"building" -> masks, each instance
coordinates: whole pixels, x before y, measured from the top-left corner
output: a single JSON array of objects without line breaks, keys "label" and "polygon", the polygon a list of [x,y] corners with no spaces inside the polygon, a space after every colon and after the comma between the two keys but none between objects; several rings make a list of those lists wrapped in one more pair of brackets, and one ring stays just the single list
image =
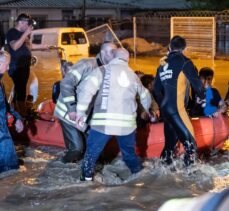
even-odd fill
[{"label": "building", "polygon": [[[142,1],[134,0],[0,0],[0,16],[1,20],[5,21],[9,21],[13,22],[19,13],[27,13],[37,20],[44,23],[44,21],[56,21],[60,20],[71,21],[81,21],[83,18],[87,22],[89,26],[94,24],[98,25],[110,19],[118,20],[132,16],[135,11],[144,10],[153,10],[176,9],[188,9],[188,3],[184,0],[140,0]],[[41,22],[41,27],[45,27],[42,24]]]}]

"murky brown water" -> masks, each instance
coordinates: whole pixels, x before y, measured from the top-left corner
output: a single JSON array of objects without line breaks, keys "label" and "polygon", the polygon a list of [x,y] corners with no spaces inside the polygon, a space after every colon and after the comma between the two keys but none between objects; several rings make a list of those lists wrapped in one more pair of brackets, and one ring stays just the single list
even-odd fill
[{"label": "murky brown water", "polygon": [[[57,159],[62,156],[63,150],[49,147],[40,147],[38,148],[27,148],[26,152],[25,165],[21,167],[19,171],[8,172],[0,175],[0,210],[53,210],[57,211],[62,210],[70,211],[87,210],[119,210],[125,211],[156,210],[165,201],[172,198],[176,198],[196,196],[209,191],[218,191],[229,186],[229,153],[225,152],[207,160],[203,160],[197,165],[189,169],[182,168],[182,162],[178,160],[175,165],[176,172],[162,166],[157,159],[148,160],[144,162],[145,169],[137,175],[131,176],[129,171],[120,158],[116,159],[113,163],[104,166],[98,165],[95,182],[83,183],[79,181],[80,169],[80,164],[63,164]],[[53,83],[61,77],[58,64],[44,54],[45,63],[38,63],[34,70],[39,80],[39,95],[38,102],[51,97],[51,88]],[[229,61],[193,60],[198,68],[205,66],[209,66],[215,68],[215,84],[224,98],[226,92],[227,84],[229,77]],[[140,58],[135,61],[131,60],[130,64],[134,70],[141,70],[147,73],[155,73],[159,58]],[[6,86],[8,93],[12,84],[6,75],[5,80]]]},{"label": "murky brown water", "polygon": [[119,157],[110,164],[103,167],[98,165],[97,172],[94,182],[83,183],[79,181],[80,169],[80,164],[63,164],[56,159],[61,156],[62,152],[58,149],[47,147],[40,147],[36,149],[32,148],[27,148],[25,162],[25,166],[21,167],[20,172],[8,172],[1,176],[0,182],[1,186],[0,199],[0,210],[79,210],[123,210],[127,211],[134,210],[138,211],[143,210],[156,210],[165,201],[171,198],[191,197],[196,196],[209,191],[217,191],[221,190],[229,185],[229,165],[227,153],[221,154],[207,161],[203,161],[194,167],[188,169],[184,169],[180,160],[176,161],[175,167],[176,171],[168,169],[161,165],[158,159],[148,160],[144,162],[145,169],[137,175],[131,175],[129,171]]},{"label": "murky brown water", "polygon": [[[227,84],[229,80],[229,61],[217,60],[210,60],[196,59],[192,59],[193,62],[196,66],[199,69],[203,67],[209,67],[213,68],[214,72],[214,86],[219,89],[220,93],[224,99],[227,89]],[[133,58],[130,62],[131,67],[135,70],[141,70],[145,73],[150,74],[156,74],[156,71],[159,64],[159,59],[161,58],[155,57],[149,57],[145,58],[139,58],[135,60]]]},{"label": "murky brown water", "polygon": [[[51,94],[52,86],[54,82],[61,79],[61,75],[57,56],[53,53],[51,56],[49,52],[41,52],[43,53],[38,55],[40,59],[36,67],[32,68],[38,78],[39,82],[39,95],[38,99],[37,104],[41,102],[45,99],[51,99]],[[195,65],[199,68],[208,66],[214,69],[215,73],[214,86],[219,90],[222,97],[224,98],[226,94],[228,81],[229,81],[229,61],[216,60],[212,60],[194,59],[193,61]],[[133,70],[140,70],[148,74],[155,74],[157,68],[159,64],[159,57],[143,57],[145,58],[130,59],[130,65]],[[5,84],[7,92],[9,92],[12,86],[12,83],[7,74],[5,74]]]}]

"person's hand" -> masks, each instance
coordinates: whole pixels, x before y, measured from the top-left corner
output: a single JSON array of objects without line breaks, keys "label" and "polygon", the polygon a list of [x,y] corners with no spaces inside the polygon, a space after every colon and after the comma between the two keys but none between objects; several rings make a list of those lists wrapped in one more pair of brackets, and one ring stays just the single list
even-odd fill
[{"label": "person's hand", "polygon": [[87,117],[82,115],[77,115],[76,120],[76,128],[81,131],[84,132],[85,132],[86,128],[87,130],[87,125],[86,121]]},{"label": "person's hand", "polygon": [[141,113],[141,119],[146,120],[144,121],[148,121],[150,119],[150,115],[145,111]]},{"label": "person's hand", "polygon": [[203,109],[206,105],[206,99],[202,99],[202,101],[198,96],[196,99],[196,103],[201,105],[201,106]]},{"label": "person's hand", "polygon": [[77,116],[76,112],[69,112],[68,115],[70,120],[72,121],[76,121]]},{"label": "person's hand", "polygon": [[217,117],[224,112],[220,109],[219,109],[211,115],[214,117]]},{"label": "person's hand", "polygon": [[23,122],[19,119],[17,119],[15,125],[16,131],[19,133],[23,131],[24,127]]},{"label": "person's hand", "polygon": [[160,110],[156,110],[158,111],[155,111],[155,114],[157,118],[160,118]]},{"label": "person's hand", "polygon": [[26,36],[29,36],[31,33],[33,29],[33,26],[32,25],[28,26],[28,27],[24,33]]},{"label": "person's hand", "polygon": [[212,114],[213,117],[218,117],[219,116],[219,112],[218,111]]},{"label": "person's hand", "polygon": [[78,128],[80,124],[81,124],[83,120],[83,116],[81,115],[77,115],[76,118],[76,128]]}]

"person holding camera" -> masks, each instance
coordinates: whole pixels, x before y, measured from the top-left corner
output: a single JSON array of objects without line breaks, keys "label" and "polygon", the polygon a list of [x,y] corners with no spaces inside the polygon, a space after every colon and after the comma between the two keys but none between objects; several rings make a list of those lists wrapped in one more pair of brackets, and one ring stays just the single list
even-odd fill
[{"label": "person holding camera", "polygon": [[30,73],[31,55],[29,39],[29,35],[30,35],[33,29],[33,21],[29,15],[22,13],[17,18],[15,27],[9,30],[6,37],[9,48],[9,52],[11,56],[11,61],[9,67],[9,75],[12,79],[14,84],[14,89],[15,93],[13,101],[15,109],[23,116],[26,115],[25,111],[26,111],[25,107],[26,93],[26,87],[29,77]]}]

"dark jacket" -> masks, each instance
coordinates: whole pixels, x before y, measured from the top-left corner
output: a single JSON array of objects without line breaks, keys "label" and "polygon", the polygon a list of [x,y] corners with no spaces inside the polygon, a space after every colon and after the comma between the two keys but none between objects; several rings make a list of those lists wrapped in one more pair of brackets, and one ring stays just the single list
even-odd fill
[{"label": "dark jacket", "polygon": [[154,86],[154,93],[156,97],[157,102],[159,105],[162,111],[165,111],[170,114],[177,113],[181,109],[185,109],[187,102],[187,94],[189,90],[189,84],[191,84],[195,92],[200,99],[203,100],[205,99],[204,89],[203,85],[198,76],[194,66],[191,60],[186,57],[181,53],[177,52],[171,52],[168,57],[164,64],[158,68]]},{"label": "dark jacket", "polygon": [[[14,117],[15,120],[21,118],[19,114],[12,109],[9,105],[6,100],[6,97],[3,85],[0,79],[0,173],[7,171],[11,169],[15,169],[19,168],[18,160],[14,146],[11,136],[9,132],[8,125],[7,116],[7,112],[11,113]],[[1,80],[1,75],[0,78]]]}]

